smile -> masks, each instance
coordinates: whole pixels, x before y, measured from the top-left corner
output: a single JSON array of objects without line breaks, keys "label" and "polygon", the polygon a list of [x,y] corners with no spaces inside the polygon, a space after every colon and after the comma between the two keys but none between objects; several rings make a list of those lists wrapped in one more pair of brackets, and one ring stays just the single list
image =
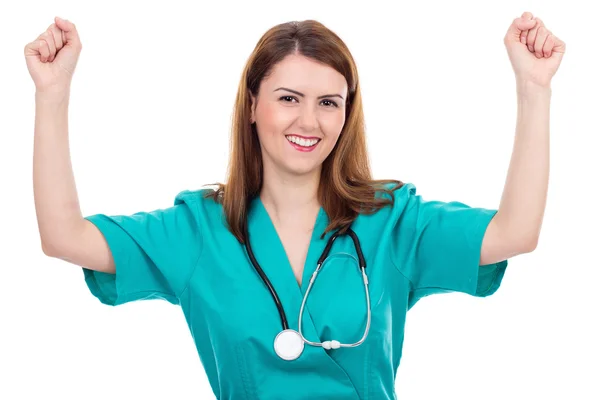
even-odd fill
[{"label": "smile", "polygon": [[310,151],[314,149],[321,139],[317,138],[305,138],[294,135],[287,135],[286,138],[297,150],[304,151]]}]

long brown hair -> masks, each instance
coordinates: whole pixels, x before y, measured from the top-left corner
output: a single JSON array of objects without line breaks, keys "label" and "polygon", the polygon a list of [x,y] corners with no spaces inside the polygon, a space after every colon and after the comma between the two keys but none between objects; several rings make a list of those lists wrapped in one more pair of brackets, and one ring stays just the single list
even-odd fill
[{"label": "long brown hair", "polygon": [[[207,191],[207,196],[222,204],[229,228],[240,242],[245,243],[245,225],[248,206],[253,197],[259,195],[262,186],[263,168],[261,151],[255,123],[250,124],[251,108],[251,98],[248,91],[257,96],[261,82],[272,70],[275,65],[290,54],[298,54],[315,60],[333,68],[345,77],[348,87],[345,124],[334,148],[322,165],[318,195],[319,202],[331,221],[321,237],[331,230],[338,229],[345,231],[360,212],[370,214],[391,203],[394,198],[375,197],[377,191],[389,194],[404,184],[398,180],[372,180],[366,142],[363,109],[357,67],[347,46],[336,34],[319,22],[314,20],[283,22],[271,28],[261,37],[246,64],[240,80],[232,117],[232,128],[230,144],[230,154],[226,184],[218,183],[217,191]],[[394,187],[386,186],[393,183]]]}]

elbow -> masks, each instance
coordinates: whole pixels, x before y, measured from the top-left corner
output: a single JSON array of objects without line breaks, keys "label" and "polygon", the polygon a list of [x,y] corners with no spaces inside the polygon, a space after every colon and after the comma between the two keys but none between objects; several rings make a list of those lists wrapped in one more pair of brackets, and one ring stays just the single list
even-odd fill
[{"label": "elbow", "polygon": [[50,245],[48,242],[44,241],[41,242],[41,243],[43,254],[49,257],[56,257],[56,250],[55,246]]},{"label": "elbow", "polygon": [[539,238],[536,235],[535,237],[529,238],[524,239],[520,241],[521,253],[530,253],[534,251],[537,247]]}]

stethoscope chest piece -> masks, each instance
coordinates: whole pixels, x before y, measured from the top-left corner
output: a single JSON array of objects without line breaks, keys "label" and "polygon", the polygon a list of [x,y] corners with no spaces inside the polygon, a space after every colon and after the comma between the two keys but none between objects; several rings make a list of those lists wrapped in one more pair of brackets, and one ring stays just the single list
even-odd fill
[{"label": "stethoscope chest piece", "polygon": [[304,347],[304,341],[298,332],[292,329],[287,329],[280,332],[276,337],[274,343],[274,348],[277,355],[284,360],[295,360],[302,354]]}]

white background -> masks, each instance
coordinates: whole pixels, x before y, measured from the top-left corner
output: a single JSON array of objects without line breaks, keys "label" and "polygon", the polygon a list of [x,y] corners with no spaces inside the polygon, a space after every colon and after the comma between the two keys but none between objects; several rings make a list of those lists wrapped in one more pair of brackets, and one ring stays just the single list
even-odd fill
[{"label": "white background", "polygon": [[426,199],[459,200],[473,206],[498,207],[511,154],[516,123],[515,78],[502,40],[513,19],[529,10],[567,44],[567,52],[552,84],[550,185],[544,223],[537,250],[511,259],[501,288],[491,297],[479,299],[458,293],[423,298],[409,313],[404,352],[395,389],[400,399],[600,398],[598,281],[600,277],[598,197],[599,78],[597,17],[584,2],[571,1],[555,6],[542,1],[464,2],[451,1],[407,2],[382,7],[378,2],[319,1],[283,2],[127,2],[24,1],[1,6],[0,169],[2,180],[0,246],[2,251],[0,285],[0,399],[120,399],[214,398],[180,309],[162,301],[136,302],[117,307],[104,306],[87,291],[81,268],[43,255],[39,242],[32,186],[34,87],[24,62],[23,47],[46,29],[57,15],[75,22],[84,45],[72,86],[69,115],[70,147],[82,214],[124,214],[169,207],[179,191],[225,179],[231,112],[241,71],[260,36],[271,26],[291,20],[316,19],[338,33],[351,49],[359,68],[374,176],[412,182]]}]

